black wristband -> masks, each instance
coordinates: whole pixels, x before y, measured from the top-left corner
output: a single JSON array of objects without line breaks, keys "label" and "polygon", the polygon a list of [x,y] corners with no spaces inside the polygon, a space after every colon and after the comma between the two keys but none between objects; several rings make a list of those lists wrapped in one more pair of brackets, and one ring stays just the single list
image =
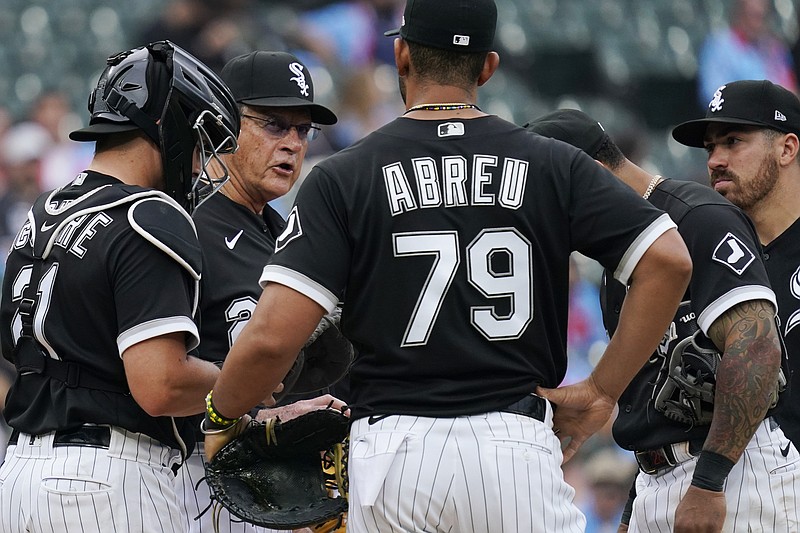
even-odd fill
[{"label": "black wristband", "polygon": [[726,457],[717,453],[703,450],[698,459],[691,484],[699,488],[716,492],[722,492],[725,480],[735,463]]},{"label": "black wristband", "polygon": [[632,515],[632,511],[633,499],[628,498],[623,509],[620,519],[620,523],[627,526],[629,525]]},{"label": "black wristband", "polygon": [[636,497],[636,477],[634,476],[633,482],[629,492],[628,498],[623,509],[620,520],[620,523],[627,526],[629,525],[632,514],[632,509],[633,503]]}]

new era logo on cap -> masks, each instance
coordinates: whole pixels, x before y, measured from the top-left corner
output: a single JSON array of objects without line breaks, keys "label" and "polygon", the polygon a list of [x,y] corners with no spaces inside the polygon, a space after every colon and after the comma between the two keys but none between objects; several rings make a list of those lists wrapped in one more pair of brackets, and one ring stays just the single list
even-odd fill
[{"label": "new era logo on cap", "polygon": [[775,110],[775,120],[783,121],[787,121],[787,117],[777,110]]}]

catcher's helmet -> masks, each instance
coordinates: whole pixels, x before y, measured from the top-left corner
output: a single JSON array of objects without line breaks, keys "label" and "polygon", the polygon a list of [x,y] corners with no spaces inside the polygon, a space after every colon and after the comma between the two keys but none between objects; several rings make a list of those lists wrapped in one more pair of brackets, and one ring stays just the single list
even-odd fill
[{"label": "catcher's helmet", "polygon": [[199,144],[203,168],[221,153],[231,153],[237,149],[237,139],[240,129],[240,117],[237,105],[228,87],[212,70],[180,47],[168,41],[158,41],[145,46],[122,52],[108,58],[107,65],[89,99],[88,108],[91,113],[90,126],[71,132],[70,138],[77,141],[94,141],[107,134],[140,129],[157,144],[160,150],[164,167],[165,192],[177,201],[190,213],[198,203],[197,192],[199,176],[193,176],[193,152]]}]

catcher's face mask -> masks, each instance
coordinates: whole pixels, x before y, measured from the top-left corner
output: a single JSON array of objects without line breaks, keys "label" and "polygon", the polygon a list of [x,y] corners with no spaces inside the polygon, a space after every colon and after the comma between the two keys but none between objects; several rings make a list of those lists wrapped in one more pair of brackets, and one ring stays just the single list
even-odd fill
[{"label": "catcher's face mask", "polygon": [[[217,75],[188,53],[165,41],[159,51],[166,56],[165,63],[172,71],[172,84],[158,126],[159,140],[165,172],[166,192],[175,198],[190,213],[224,184],[230,176],[220,154],[235,152],[238,148],[237,140],[240,127],[240,116],[238,108],[228,88]],[[200,159],[199,172],[195,171],[193,162],[196,146]],[[219,171],[213,174],[206,171],[211,161],[216,161],[215,165]],[[199,189],[207,184],[211,187],[204,187],[202,201]]]}]

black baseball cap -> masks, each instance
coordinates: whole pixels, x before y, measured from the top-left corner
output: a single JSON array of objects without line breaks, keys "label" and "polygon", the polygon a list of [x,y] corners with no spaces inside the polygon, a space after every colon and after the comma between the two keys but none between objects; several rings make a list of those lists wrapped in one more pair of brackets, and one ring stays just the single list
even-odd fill
[{"label": "black baseball cap", "polygon": [[400,29],[384,32],[385,36],[399,35],[403,39],[434,48],[464,52],[484,52],[492,50],[496,26],[497,12],[494,0],[407,0]]},{"label": "black baseball cap", "polygon": [[581,111],[573,109],[559,109],[527,123],[523,127],[537,134],[563,141],[582,150],[594,158],[604,142],[609,138],[601,124]]},{"label": "black baseball cap", "polygon": [[752,125],[800,135],[800,100],[790,91],[768,80],[743,80],[728,83],[718,88],[708,106],[705,118],[685,122],[675,127],[672,132],[673,139],[683,144],[694,147],[704,147],[703,141],[707,126],[711,123],[718,123]]},{"label": "black baseball cap", "polygon": [[311,112],[311,120],[316,123],[328,125],[337,123],[337,117],[331,110],[319,104],[314,103],[314,91],[312,78],[306,66],[295,56],[287,52],[265,51],[255,51],[231,59],[222,69],[221,76],[231,90],[237,102],[255,106],[283,107],[298,106],[308,107]]}]

